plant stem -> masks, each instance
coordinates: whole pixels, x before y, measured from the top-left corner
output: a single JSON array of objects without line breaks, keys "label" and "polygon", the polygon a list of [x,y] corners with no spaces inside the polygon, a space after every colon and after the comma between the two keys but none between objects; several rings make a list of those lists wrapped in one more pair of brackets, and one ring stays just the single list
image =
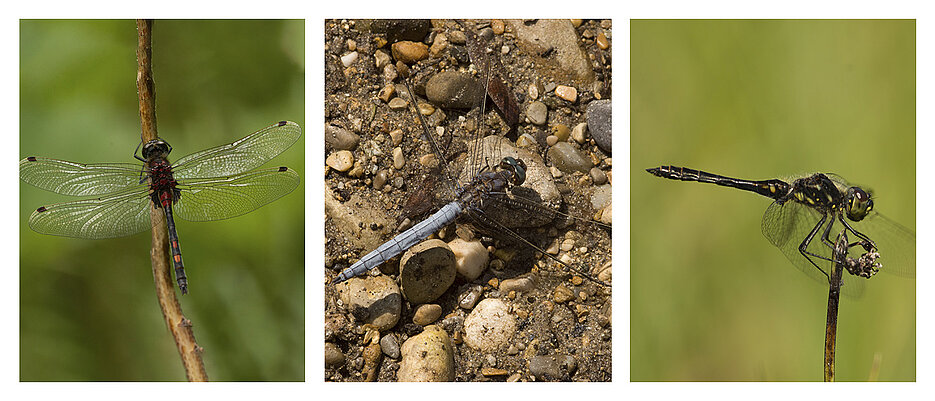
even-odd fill
[{"label": "plant stem", "polygon": [[[151,205],[152,235],[151,259],[156,293],[166,324],[174,339],[189,381],[208,381],[201,355],[204,349],[196,344],[191,321],[184,317],[176,295],[168,261],[168,237],[164,213],[154,205]],[[152,72],[152,20],[137,20],[138,40],[137,56],[138,66],[137,83],[141,124],[141,139],[144,143],[157,138],[155,107],[155,93]]]}]

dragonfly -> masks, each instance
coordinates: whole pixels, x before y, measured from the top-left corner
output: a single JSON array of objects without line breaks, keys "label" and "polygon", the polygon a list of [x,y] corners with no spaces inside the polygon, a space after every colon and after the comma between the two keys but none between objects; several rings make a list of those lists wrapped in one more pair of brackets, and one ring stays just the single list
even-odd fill
[{"label": "dragonfly", "polygon": [[480,59],[481,55],[491,53],[478,50],[470,44],[479,40],[469,29],[465,29],[472,61],[478,68],[478,75],[483,87],[483,96],[473,110],[479,110],[473,136],[465,141],[468,157],[467,168],[459,175],[455,175],[441,144],[441,139],[436,137],[417,107],[417,102],[408,77],[404,78],[412,113],[417,116],[424,137],[440,165],[439,174],[442,187],[440,191],[449,202],[430,216],[364,255],[330,281],[333,285],[361,275],[381,265],[462,216],[480,229],[529,247],[568,269],[601,286],[610,285],[590,275],[585,268],[567,263],[543,250],[535,241],[519,234],[510,227],[516,224],[503,218],[504,214],[521,219],[525,213],[546,221],[560,217],[609,231],[610,226],[593,220],[576,217],[543,205],[534,189],[524,186],[530,168],[514,148],[505,144],[506,139],[497,135],[484,136],[484,123],[487,95],[507,114],[504,118],[508,125],[516,108],[515,99],[498,99],[510,92],[509,87],[499,78],[506,75],[496,70],[502,69],[496,58]]},{"label": "dragonfly", "polygon": [[[773,200],[764,213],[761,225],[763,235],[775,246],[799,269],[814,279],[828,284],[831,280],[830,268],[833,262],[842,265],[849,274],[845,275],[841,289],[846,296],[858,297],[864,292],[864,279],[868,279],[882,270],[904,278],[915,278],[915,235],[913,231],[877,212],[871,192],[849,183],[840,176],[829,173],[816,173],[787,182],[779,179],[772,179],[755,181],[728,177],[688,168],[673,166],[661,166],[645,170],[654,176],[674,180],[709,183],[756,193]],[[846,252],[835,252],[835,243],[830,237],[831,233],[852,234],[857,240],[847,244]]]},{"label": "dragonfly", "polygon": [[33,211],[28,220],[31,229],[42,234],[91,239],[103,239],[133,235],[151,229],[150,203],[163,210],[166,219],[171,255],[177,283],[182,294],[188,293],[188,281],[184,270],[174,216],[190,221],[207,221],[227,219],[249,213],[295,190],[300,180],[298,173],[287,167],[256,169],[289,148],[301,135],[300,125],[289,121],[281,121],[233,142],[193,153],[170,163],[167,158],[173,147],[160,138],[146,142],[133,157],[146,164],[124,163],[105,163],[85,164],[33,156],[20,160],[20,177],[23,182],[55,193],[72,196],[95,196],[99,197],[42,206]]}]

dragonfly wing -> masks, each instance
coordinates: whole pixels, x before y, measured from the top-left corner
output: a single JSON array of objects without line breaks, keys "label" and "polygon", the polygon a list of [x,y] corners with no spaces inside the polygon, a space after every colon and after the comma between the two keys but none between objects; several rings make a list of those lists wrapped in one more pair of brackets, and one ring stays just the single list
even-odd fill
[{"label": "dragonfly wing", "polygon": [[32,213],[29,219],[29,225],[34,231],[44,234],[93,239],[113,238],[131,235],[141,232],[151,227],[148,185],[138,185],[136,187],[103,197],[55,204],[41,207]]},{"label": "dragonfly wing", "polygon": [[122,163],[83,164],[39,157],[29,157],[20,161],[20,178],[25,182],[39,188],[61,194],[73,196],[94,196],[117,192],[140,184],[141,179],[145,177],[141,165]]},{"label": "dragonfly wing", "polygon": [[300,180],[298,175],[294,170],[284,167],[252,171],[229,177],[189,180],[180,183],[177,187],[182,193],[174,209],[178,216],[188,221],[207,221],[231,218],[250,212],[287,194],[297,187]]},{"label": "dragonfly wing", "polygon": [[188,155],[178,160],[173,166],[173,175],[178,180],[187,179],[228,177],[249,171],[264,164],[294,144],[301,135],[301,128],[294,122],[282,121],[238,140],[232,143],[208,149]]}]

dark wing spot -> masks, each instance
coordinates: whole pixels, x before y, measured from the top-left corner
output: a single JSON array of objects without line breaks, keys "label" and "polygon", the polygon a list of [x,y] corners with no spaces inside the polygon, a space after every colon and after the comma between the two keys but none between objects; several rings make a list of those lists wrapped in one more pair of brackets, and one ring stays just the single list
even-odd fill
[{"label": "dark wing spot", "polygon": [[27,161],[34,162],[38,160],[36,159],[38,158],[30,156],[32,157],[27,157]]},{"label": "dark wing spot", "polygon": [[287,121],[280,121],[278,124],[278,126],[283,126],[287,124]]},{"label": "dark wing spot", "polygon": [[40,213],[47,211],[46,207],[44,206],[37,208],[37,212]]},{"label": "dark wing spot", "polygon": [[279,172],[284,172],[288,170],[288,167],[282,166],[283,167],[279,167]]}]

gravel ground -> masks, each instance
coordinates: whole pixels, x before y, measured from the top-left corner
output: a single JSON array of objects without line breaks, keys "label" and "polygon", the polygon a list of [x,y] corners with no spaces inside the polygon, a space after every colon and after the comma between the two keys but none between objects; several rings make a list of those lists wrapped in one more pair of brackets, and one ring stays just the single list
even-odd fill
[{"label": "gravel ground", "polygon": [[[560,215],[541,226],[515,228],[524,238],[573,266],[576,271],[557,263],[524,244],[478,228],[461,220],[441,231],[439,238],[476,237],[491,251],[491,266],[471,282],[459,276],[440,298],[430,303],[441,307],[441,315],[434,324],[444,329],[451,343],[452,381],[611,381],[611,367],[610,206],[594,208],[612,183],[608,106],[605,133],[588,132],[580,143],[568,132],[591,119],[589,105],[611,100],[611,20],[468,20],[463,25],[489,42],[519,106],[519,122],[513,132],[489,99],[481,127],[475,121],[480,109],[424,108],[430,127],[443,127],[439,141],[455,177],[468,162],[468,144],[478,131],[505,135],[502,141],[530,152],[530,163],[544,163],[545,179],[558,190]],[[425,216],[405,205],[421,188],[431,187],[423,180],[433,176],[431,149],[422,138],[422,129],[410,108],[393,103],[409,102],[392,47],[399,39],[424,43],[429,50],[428,58],[408,63],[418,104],[424,104],[426,80],[444,70],[478,74],[462,39],[464,28],[452,20],[412,21],[402,27],[380,21],[330,20],[325,23],[325,89],[326,155],[329,160],[325,175],[326,233],[324,278],[326,282],[398,232],[402,215],[411,213],[414,221]],[[421,333],[425,326],[412,322],[417,306],[401,300],[395,326],[378,329],[364,323],[368,318],[341,301],[337,286],[326,283],[325,381],[396,381],[406,351],[397,350],[408,339]],[[466,319],[479,300],[489,298],[504,300],[517,327],[507,342],[493,350],[482,351],[468,346],[464,340]],[[586,173],[560,171],[551,149],[555,143],[556,136],[594,166]],[[526,110],[536,101],[548,108],[544,123],[534,124]],[[514,278],[530,278],[531,287],[501,292],[501,283]],[[395,280],[398,274],[398,257],[377,269]],[[441,183],[427,194],[443,194]],[[393,87],[396,95],[386,96],[387,86]],[[567,94],[567,87],[575,88],[574,99]],[[604,286],[588,280],[600,277]],[[608,225],[591,224],[596,218]]]}]

